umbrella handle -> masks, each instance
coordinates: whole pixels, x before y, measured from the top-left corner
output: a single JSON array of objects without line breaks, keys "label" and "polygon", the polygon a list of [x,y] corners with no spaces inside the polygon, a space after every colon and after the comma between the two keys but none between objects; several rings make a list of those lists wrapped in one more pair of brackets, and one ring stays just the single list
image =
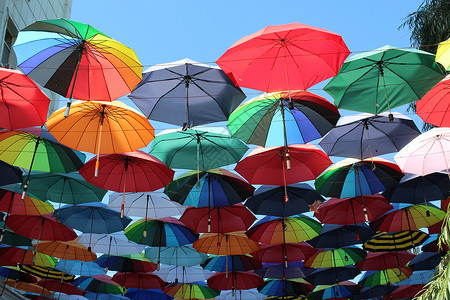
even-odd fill
[{"label": "umbrella handle", "polygon": [[97,179],[99,172],[99,164],[100,150],[102,134],[103,124],[105,116],[105,111],[106,105],[102,105],[102,110],[100,113],[100,125],[98,137],[97,151],[95,167],[95,172],[94,177],[96,177]]}]

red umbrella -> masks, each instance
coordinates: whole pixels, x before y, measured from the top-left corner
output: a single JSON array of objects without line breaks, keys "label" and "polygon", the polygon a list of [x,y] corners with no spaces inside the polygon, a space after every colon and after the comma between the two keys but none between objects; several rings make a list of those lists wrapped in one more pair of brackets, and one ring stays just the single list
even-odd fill
[{"label": "red umbrella", "polygon": [[47,279],[42,279],[36,284],[48,290],[66,294],[69,295],[79,295],[83,296],[86,292],[86,291],[81,290],[74,286],[73,284],[62,282],[59,280]]},{"label": "red umbrella", "polygon": [[303,260],[315,254],[317,250],[309,244],[305,242],[298,243],[289,243],[270,245],[262,245],[260,249],[252,254],[255,258],[263,262],[275,263],[279,263],[292,262]]},{"label": "red umbrella", "polygon": [[0,189],[0,211],[7,212],[7,214],[28,215],[39,215],[52,213],[54,209],[52,205],[34,198],[30,197],[26,195],[22,199],[22,194],[16,193],[8,190]]},{"label": "red umbrella", "polygon": [[428,227],[428,233],[431,234],[440,234],[442,230],[443,221],[441,221],[433,225]]},{"label": "red umbrella", "polygon": [[217,233],[225,233],[237,231],[245,231],[252,225],[256,218],[243,204],[239,203],[232,206],[222,206],[210,208],[206,207],[199,208],[189,207],[183,214],[179,220],[196,233],[214,232]]},{"label": "red umbrella", "polygon": [[410,299],[414,298],[415,299],[421,295],[425,290],[424,288],[425,284],[416,284],[412,285],[407,285],[398,287],[397,289],[385,297],[385,299],[390,299],[388,300],[397,299]]},{"label": "red umbrella", "polygon": [[396,268],[405,266],[407,262],[408,262],[416,256],[408,251],[399,251],[397,252],[369,252],[365,259],[356,263],[355,265],[360,271],[367,270],[382,270]]},{"label": "red umbrella", "polygon": [[255,149],[245,158],[236,165],[235,170],[245,178],[252,184],[261,184],[285,186],[303,181],[312,180],[319,176],[325,169],[329,167],[332,163],[328,156],[316,146],[309,144],[294,145],[262,148],[264,147],[259,147]]},{"label": "red umbrella", "polygon": [[213,275],[207,281],[208,286],[216,290],[244,290],[249,289],[256,288],[264,283],[264,281],[262,277],[252,272],[228,272],[228,275],[224,272],[220,272]]},{"label": "red umbrella", "polygon": [[298,23],[269,26],[251,35],[242,38],[229,48],[217,61],[222,70],[239,86],[270,92],[293,90],[305,90],[319,82],[336,75],[340,67],[350,52],[340,36],[330,31]]},{"label": "red umbrella", "polygon": [[[332,198],[325,202],[318,208],[318,213],[314,215],[323,223],[332,224],[347,225],[365,222],[368,221],[374,221],[394,207],[388,203],[387,199],[379,194],[376,194],[372,196],[364,196],[364,199],[360,196],[340,199]],[[364,206],[366,209],[368,220],[365,219],[364,210]]]},{"label": "red umbrella", "polygon": [[425,94],[423,98],[416,102],[417,114],[421,117],[424,122],[432,124],[439,127],[450,127],[450,75],[448,75],[438,83],[429,91]]},{"label": "red umbrella", "polygon": [[37,265],[45,267],[53,267],[56,263],[56,259],[48,255],[38,252],[17,247],[0,247],[0,262],[2,266],[16,266],[17,263],[29,265]]},{"label": "red umbrella", "polygon": [[50,100],[30,78],[19,71],[10,69],[0,68],[0,127],[12,130],[27,127],[40,126],[44,124],[47,118],[47,114]]},{"label": "red umbrella", "polygon": [[149,192],[164,187],[172,181],[174,172],[158,159],[153,156],[138,150],[133,152],[128,152],[116,154],[101,155],[102,165],[97,178],[95,174],[96,159],[94,158],[87,162],[78,172],[89,182],[98,187],[119,192],[123,192],[123,200],[121,212],[123,216],[125,197],[125,192]]},{"label": "red umbrella", "polygon": [[121,273],[117,272],[111,279],[116,282],[125,288],[151,289],[161,289],[167,284],[160,277],[151,273]]}]

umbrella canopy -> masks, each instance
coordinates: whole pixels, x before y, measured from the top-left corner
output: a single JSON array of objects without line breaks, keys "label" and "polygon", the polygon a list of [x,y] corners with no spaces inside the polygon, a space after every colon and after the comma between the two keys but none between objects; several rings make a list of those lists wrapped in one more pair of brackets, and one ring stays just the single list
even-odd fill
[{"label": "umbrella canopy", "polygon": [[235,170],[245,178],[252,184],[263,184],[284,186],[303,181],[313,180],[323,172],[327,167],[331,165],[331,161],[325,153],[315,146],[310,144],[292,145],[285,147],[266,147],[268,148],[259,147],[255,149],[247,156],[236,165]]},{"label": "umbrella canopy", "polygon": [[389,269],[398,268],[406,265],[409,261],[415,257],[415,255],[407,251],[394,251],[390,252],[369,252],[365,259],[361,261],[356,263],[355,266],[360,270],[372,270],[370,271]]},{"label": "umbrella canopy", "polygon": [[159,257],[161,263],[164,264],[176,266],[184,266],[188,267],[197,265],[202,263],[209,257],[205,254],[199,252],[189,245],[185,245],[177,247],[147,247],[144,252],[146,258],[153,262],[157,262]]},{"label": "umbrella canopy", "polygon": [[267,280],[257,289],[263,294],[273,296],[295,296],[306,295],[314,290],[314,286],[310,284],[305,281],[301,282],[297,282],[292,280]]},{"label": "umbrella canopy", "polygon": [[255,188],[246,181],[240,176],[225,169],[212,169],[205,172],[199,172],[194,171],[183,174],[172,182],[165,188],[164,192],[169,196],[171,200],[187,206],[204,207],[229,206],[243,201],[253,194]]},{"label": "umbrella canopy", "polygon": [[175,297],[179,297],[183,299],[204,299],[213,298],[221,293],[207,286],[207,284],[201,281],[200,282],[184,283],[180,284],[174,283],[167,285],[163,290],[163,292],[171,296]]},{"label": "umbrella canopy", "polygon": [[247,289],[249,290],[228,291],[221,291],[220,295],[215,297],[216,300],[235,300],[236,298],[240,300],[243,299],[262,300],[266,299],[265,295],[261,294],[257,289]]},{"label": "umbrella canopy", "polygon": [[123,289],[119,285],[119,284],[111,280],[111,277],[104,275],[97,275],[90,277],[82,276],[77,278],[73,283],[77,287],[86,291],[91,291],[96,293],[117,294],[122,294]]},{"label": "umbrella canopy", "polygon": [[243,272],[252,270],[256,270],[262,268],[262,263],[258,260],[249,255],[233,255],[229,256],[211,256],[204,262],[200,265],[205,269],[210,271],[221,272]]},{"label": "umbrella canopy", "polygon": [[328,78],[336,75],[342,63],[350,53],[341,36],[337,34],[327,30],[298,23],[291,23],[282,25],[268,26],[248,36],[242,38],[235,43],[218,59],[217,63],[232,79],[239,86],[270,92],[293,90],[304,90]]},{"label": "umbrella canopy", "polygon": [[324,268],[320,268],[313,271],[306,278],[307,281],[314,285],[330,285],[338,283],[343,281],[350,280],[360,274],[360,271],[356,267],[352,265],[337,267]]},{"label": "umbrella canopy", "polygon": [[414,285],[400,286],[394,291],[389,295],[393,299],[404,299],[418,297],[425,291],[424,286],[425,288],[425,284],[416,284]]},{"label": "umbrella canopy", "polygon": [[377,298],[382,297],[386,295],[389,295],[399,287],[397,286],[396,286],[388,284],[382,284],[384,285],[379,285],[371,287],[366,287],[362,288],[358,294],[354,295],[352,299],[364,299]]},{"label": "umbrella canopy", "polygon": [[308,241],[314,248],[339,248],[358,244],[362,244],[372,237],[375,233],[367,224],[363,223],[359,223],[352,225],[346,225],[324,224],[322,230],[319,235],[315,237]]},{"label": "umbrella canopy", "polygon": [[5,245],[14,246],[32,246],[32,240],[28,238],[22,236],[7,229],[0,229],[0,242]]},{"label": "umbrella canopy", "polygon": [[0,160],[0,186],[2,186],[16,183],[20,183],[22,180],[22,170],[17,167],[15,167],[5,162]]},{"label": "umbrella canopy", "polygon": [[[123,299],[124,300],[132,299],[135,300],[143,299],[156,300],[169,300],[174,299],[173,297],[166,294],[160,289],[142,289],[130,288],[129,290],[128,288]],[[103,299],[99,297],[98,300],[99,300]]]},{"label": "umbrella canopy", "polygon": [[436,57],[436,61],[440,63],[446,70],[449,69],[450,63],[449,59],[450,51],[448,51],[450,45],[450,41],[448,40],[447,40],[440,43],[439,44],[437,50]]},{"label": "umbrella canopy", "polygon": [[256,214],[285,217],[305,212],[310,211],[310,205],[313,205],[317,201],[322,202],[326,200],[309,185],[300,183],[299,183],[287,186],[286,187],[287,194],[286,195],[283,187],[269,186],[261,186],[256,190],[254,195],[250,197],[246,200],[245,204],[252,212]]},{"label": "umbrella canopy", "polygon": [[94,261],[101,267],[105,268],[105,270],[110,270],[122,272],[131,272],[135,273],[142,272],[152,272],[156,270],[157,266],[153,263],[144,257],[142,253],[141,254],[122,256],[103,255]]},{"label": "umbrella canopy", "polygon": [[[149,119],[171,124],[190,127],[227,120],[232,111],[245,99],[245,95],[239,87],[235,86],[232,82],[220,68],[199,63],[189,59],[184,59],[178,61],[152,66],[144,72],[142,81],[138,84],[129,97]],[[168,115],[167,111],[172,111]]]},{"label": "umbrella canopy", "polygon": [[240,255],[245,254],[252,253],[260,249],[260,244],[253,240],[248,238],[243,232],[236,232],[227,234],[217,233],[206,233],[202,234],[200,238],[192,244],[195,249],[200,252],[208,254],[223,255]]},{"label": "umbrella canopy", "polygon": [[31,78],[35,80],[43,86],[63,96],[71,99],[112,101],[130,92],[138,84],[141,79],[142,66],[133,50],[111,38],[89,25],[61,18],[55,19],[38,21],[22,29],[14,45],[14,50],[17,56],[20,68]]},{"label": "umbrella canopy", "polygon": [[86,262],[82,261],[74,260],[66,260],[62,259],[58,261],[55,267],[57,270],[66,272],[66,273],[74,275],[88,276],[103,275],[105,274],[105,269],[101,267],[93,261]]},{"label": "umbrella canopy", "polygon": [[17,282],[16,280],[8,279],[4,281],[4,285],[5,284],[16,289],[17,289],[28,292],[29,293],[33,293],[48,296],[53,295],[51,294],[53,293],[39,285],[33,283]]},{"label": "umbrella canopy", "polygon": [[328,169],[320,176],[316,179],[315,184],[316,190],[323,195],[331,197],[341,198],[365,195],[372,195],[378,192],[384,191],[389,187],[397,185],[400,180],[404,175],[397,165],[387,160],[380,158],[373,158],[360,161],[356,159],[345,159],[335,164]]},{"label": "umbrella canopy", "polygon": [[306,269],[301,262],[297,261],[292,263],[282,263],[276,264],[264,263],[264,267],[261,268],[253,272],[265,278],[285,280],[292,279],[305,278],[311,271]]},{"label": "umbrella canopy", "polygon": [[367,251],[377,252],[392,251],[399,251],[408,250],[416,247],[422,245],[427,239],[429,235],[422,231],[411,231],[403,231],[388,233],[382,232],[376,233],[373,237],[363,244],[363,248]]},{"label": "umbrella canopy", "polygon": [[4,278],[11,279],[18,281],[32,283],[36,283],[37,279],[33,276],[27,272],[22,271],[15,269],[4,267],[0,267],[0,276]]},{"label": "umbrella canopy", "polygon": [[332,249],[323,251],[316,254],[308,258],[304,261],[304,265],[308,267],[323,268],[340,267],[352,265],[364,259],[367,255],[365,251],[359,248],[353,247],[345,247],[347,248]]},{"label": "umbrella canopy", "polygon": [[436,266],[440,263],[443,257],[447,253],[444,251],[440,251],[442,252],[423,252],[418,255],[411,260],[409,262],[407,266],[409,268],[414,271],[430,270],[434,270]]},{"label": "umbrella canopy", "polygon": [[0,68],[0,109],[1,113],[0,122],[0,127],[12,130],[22,128],[36,126],[40,126],[45,123],[50,100],[40,89],[35,82],[18,70]]},{"label": "umbrella canopy", "polygon": [[117,233],[105,234],[95,234],[97,233],[81,234],[78,238],[78,242],[86,246],[91,247],[93,252],[97,252],[104,253],[110,255],[120,255],[137,254],[141,253],[144,249],[146,245],[140,245],[127,239],[123,232],[115,232]]},{"label": "umbrella canopy", "polygon": [[172,266],[162,265],[160,269],[155,271],[154,274],[157,275],[167,282],[176,282],[180,281],[183,283],[189,282],[204,281],[206,280],[214,274],[212,271],[205,270],[198,266],[187,267],[181,266]]},{"label": "umbrella canopy", "polygon": [[326,285],[321,285],[316,287],[312,292],[308,294],[308,299],[314,300],[331,299],[349,298],[359,292],[360,288],[358,285],[349,281],[345,281],[347,282],[342,282],[338,284]]},{"label": "umbrella canopy", "polygon": [[227,126],[232,134],[234,136],[249,144],[254,144],[265,147],[306,143],[321,137],[336,125],[340,115],[336,107],[325,99],[309,92],[305,91],[290,91],[292,92],[265,93],[243,104],[234,112],[230,116]]},{"label": "umbrella canopy", "polygon": [[344,198],[340,199],[336,198],[332,198],[320,205],[318,211],[315,215],[322,223],[332,224],[347,225],[361,223],[366,221],[364,213],[364,207],[367,214],[367,221],[373,221],[377,219],[385,213],[392,209],[392,205],[388,203],[387,199],[378,194],[374,195],[365,195],[363,200],[361,196]]},{"label": "umbrella canopy", "polygon": [[117,272],[111,279],[116,282],[125,288],[149,289],[162,289],[166,284],[159,276],[149,273],[121,273]]},{"label": "umbrella canopy", "polygon": [[438,83],[430,90],[418,101],[416,103],[416,108],[417,114],[421,117],[424,122],[437,126],[442,127],[450,127],[449,116],[450,111],[448,108],[450,101],[449,89],[450,85],[450,75],[448,75]]},{"label": "umbrella canopy", "polygon": [[37,282],[37,285],[42,287],[50,291],[54,291],[70,295],[84,295],[85,293],[86,292],[79,289],[73,285],[69,283],[62,282],[59,280],[49,279],[45,278],[47,279],[42,279]]},{"label": "umbrella canopy", "polygon": [[27,272],[27,273],[37,277],[45,279],[46,278],[58,280],[62,280],[61,279],[65,282],[71,282],[73,281],[75,277],[74,275],[70,275],[66,273],[58,271],[57,269],[50,267],[45,267],[34,265],[26,265],[20,264],[19,266],[22,271]]},{"label": "umbrella canopy", "polygon": [[434,276],[434,270],[427,270],[425,271],[415,271],[409,278],[405,279],[400,282],[396,283],[396,285],[402,286],[416,284],[426,284],[430,282]]},{"label": "umbrella canopy", "polygon": [[358,284],[364,287],[372,287],[377,285],[395,283],[401,281],[410,277],[412,273],[411,269],[401,267],[403,268],[398,268],[382,270],[378,271],[366,271],[361,279]]},{"label": "umbrella canopy", "polygon": [[435,62],[433,54],[415,49],[400,49],[388,45],[371,51],[358,54],[353,56],[344,63],[338,74],[323,89],[333,97],[338,108],[377,114],[411,102],[419,100],[430,89],[443,78],[443,73]]},{"label": "umbrella canopy", "polygon": [[97,258],[97,255],[93,252],[88,251],[87,247],[83,245],[73,241],[64,242],[62,241],[47,241],[45,242],[40,242],[34,245],[33,247],[40,252],[57,258],[68,260],[93,261]]},{"label": "umbrella canopy", "polygon": [[320,140],[319,144],[326,153],[331,156],[349,157],[363,160],[370,157],[377,156],[399,151],[402,148],[414,138],[418,136],[420,132],[413,120],[399,113],[394,113],[395,117],[393,121],[389,121],[387,113],[382,113],[378,115],[366,114],[362,114],[342,117],[337,124],[337,126],[332,129]]},{"label": "umbrella canopy", "polygon": [[150,149],[150,153],[159,159],[171,168],[176,168],[203,171],[236,163],[241,159],[248,149],[247,145],[238,139],[231,136],[226,129],[217,127],[198,127],[185,130],[168,129],[163,131],[157,135]]},{"label": "umbrella canopy", "polygon": [[196,233],[212,232],[221,233],[225,233],[239,231],[245,231],[252,225],[256,218],[246,207],[241,204],[236,204],[232,206],[220,206],[212,208],[199,208],[189,207],[183,214],[180,219],[186,226]]},{"label": "umbrella canopy", "polygon": [[414,139],[393,157],[401,169],[406,173],[410,173],[422,176],[447,169],[448,171],[450,168],[450,128],[435,128],[423,133]]},{"label": "umbrella canopy", "polygon": [[56,263],[56,259],[50,256],[36,251],[30,250],[25,249],[20,247],[8,247],[4,246],[0,248],[0,255],[1,259],[0,261],[3,266],[7,266],[7,265],[15,267],[18,263],[22,264],[42,266],[45,267],[54,267]]},{"label": "umbrella canopy", "polygon": [[261,261],[271,263],[275,263],[294,262],[305,259],[313,255],[318,251],[311,246],[311,245],[305,242],[298,243],[284,243],[272,245],[263,244],[260,249],[252,254],[253,256]]},{"label": "umbrella canopy", "polygon": [[240,272],[234,271],[227,274],[223,273],[216,273],[207,280],[208,286],[216,290],[245,290],[253,288],[256,288],[264,283],[263,278],[260,276],[252,272]]},{"label": "umbrella canopy", "polygon": [[8,190],[0,189],[0,211],[6,212],[7,214],[28,215],[39,215],[48,214],[54,211],[54,207],[50,204],[28,196],[24,196],[22,200],[22,195]]}]

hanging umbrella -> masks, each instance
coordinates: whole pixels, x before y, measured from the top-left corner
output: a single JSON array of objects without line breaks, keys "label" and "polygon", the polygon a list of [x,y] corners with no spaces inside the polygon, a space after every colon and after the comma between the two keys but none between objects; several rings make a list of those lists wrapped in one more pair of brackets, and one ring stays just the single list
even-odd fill
[{"label": "hanging umbrella", "polygon": [[336,107],[325,99],[309,92],[305,91],[291,91],[266,94],[265,93],[243,104],[234,111],[230,116],[227,126],[234,137],[238,138],[249,144],[254,144],[265,147],[307,143],[313,140],[320,138],[333,128],[336,124],[340,116]]},{"label": "hanging umbrella", "polygon": [[44,267],[54,267],[56,263],[56,259],[52,257],[42,253],[36,251],[30,250],[26,250],[29,248],[1,246],[0,249],[0,254],[1,262],[2,266],[15,266],[19,263],[22,264],[43,266]]},{"label": "hanging umbrella", "polygon": [[378,271],[366,271],[361,279],[358,283],[360,286],[367,287],[372,287],[378,285],[395,283],[401,281],[410,277],[412,273],[412,269],[402,267],[399,272],[398,268],[382,270]]},{"label": "hanging umbrella", "polygon": [[372,237],[375,233],[367,224],[363,223],[360,223],[352,225],[344,225],[324,224],[322,230],[319,235],[315,237],[307,242],[315,248],[340,248],[344,247],[358,244],[362,244]]},{"label": "hanging umbrella", "polygon": [[2,228],[4,229],[0,229],[0,240],[1,244],[12,246],[32,246],[32,240],[28,238],[22,236],[6,228]]},{"label": "hanging umbrella", "polygon": [[449,91],[449,83],[450,75],[448,75],[438,83],[430,90],[418,101],[416,103],[416,109],[417,113],[421,119],[425,122],[436,126],[443,127],[449,127],[450,125],[448,114],[450,112],[448,108],[450,102]]},{"label": "hanging umbrella", "polygon": [[159,276],[162,279],[167,282],[176,282],[180,281],[183,283],[189,282],[204,281],[211,277],[214,273],[210,271],[202,269],[200,266],[184,267],[186,266],[171,266],[163,265],[160,269],[155,271],[154,274]]},{"label": "hanging umbrella", "polygon": [[90,277],[82,276],[77,278],[72,284],[85,291],[89,291],[97,293],[116,294],[122,294],[123,289],[116,282],[112,281],[110,277],[106,275],[97,275]]},{"label": "hanging umbrella", "polygon": [[252,225],[256,218],[246,207],[239,203],[232,206],[219,206],[212,208],[199,208],[189,207],[183,214],[180,219],[186,226],[196,233],[212,232],[219,233],[225,233],[239,231],[245,231]]},{"label": "hanging umbrella", "polygon": [[[33,275],[23,271],[11,268],[4,267],[0,267],[0,277],[11,279],[18,281],[31,283],[35,283],[38,281],[37,280]],[[3,289],[2,292],[3,294]]]},{"label": "hanging umbrella", "polygon": [[208,254],[221,255],[239,255],[252,253],[258,250],[261,246],[255,241],[250,239],[242,232],[236,232],[232,233],[223,234],[219,233],[206,233],[202,234],[200,238],[193,243],[193,248],[200,252]]},{"label": "hanging umbrella", "polygon": [[255,214],[285,217],[305,212],[310,211],[310,205],[313,205],[317,201],[322,202],[326,200],[323,197],[307,184],[298,183],[286,187],[287,194],[286,195],[283,187],[269,186],[265,185],[258,188],[253,195],[246,200],[245,205]]},{"label": "hanging umbrella", "polygon": [[428,270],[424,271],[415,271],[409,278],[405,279],[400,282],[396,283],[396,285],[402,286],[416,284],[426,284],[430,282],[433,279],[434,275],[434,270]]},{"label": "hanging umbrella", "polygon": [[33,215],[37,216],[52,213],[54,209],[50,203],[41,201],[32,197],[26,196],[22,199],[22,195],[5,189],[0,189],[0,211],[7,212],[6,221],[9,214],[26,215],[30,216]]},{"label": "hanging umbrella", "polygon": [[142,217],[150,219],[159,219],[172,216],[182,215],[187,207],[170,200],[165,194],[156,192],[152,193],[151,192],[139,193],[127,193],[123,194],[117,193],[113,193],[109,195],[109,200],[108,207],[117,211],[121,211],[123,199],[125,200],[124,209],[124,215],[131,216]]},{"label": "hanging umbrella", "polygon": [[86,246],[91,247],[93,252],[97,252],[104,253],[110,255],[120,255],[137,254],[142,253],[146,245],[140,245],[127,239],[123,232],[115,232],[117,233],[105,234],[95,234],[97,233],[81,234],[78,238],[78,242]]},{"label": "hanging umbrella", "polygon": [[286,264],[284,263],[274,264],[268,263],[264,263],[264,266],[261,268],[253,272],[264,278],[273,279],[287,280],[292,279],[305,278],[311,271],[303,266],[303,263],[299,261],[295,262],[289,263]]},{"label": "hanging umbrella", "polygon": [[50,291],[53,291],[70,295],[84,295],[86,292],[79,289],[73,285],[69,283],[61,282],[60,280],[46,279],[42,279],[36,284]]},{"label": "hanging umbrella", "polygon": [[217,127],[198,127],[183,131],[174,129],[165,130],[158,134],[151,146],[150,153],[159,159],[171,168],[175,168],[195,170],[198,172],[233,164],[238,162],[249,148],[243,142],[231,136],[226,129]]},{"label": "hanging umbrella", "polygon": [[327,30],[298,23],[291,23],[282,25],[268,26],[248,36],[242,38],[231,46],[216,62],[230,77],[238,86],[270,92],[293,90],[305,90],[319,82],[336,75],[341,65],[350,52],[342,39],[339,35]]},{"label": "hanging umbrella", "polygon": [[411,249],[421,245],[427,240],[428,236],[425,232],[416,230],[417,231],[403,231],[387,233],[383,232],[380,232],[376,234],[363,245],[363,249],[367,251],[377,252],[392,251],[400,251],[407,250]]},{"label": "hanging umbrella", "polygon": [[165,188],[164,192],[169,196],[171,200],[187,206],[204,207],[229,206],[243,201],[252,195],[254,191],[254,187],[238,175],[225,169],[212,169],[205,172],[199,172],[193,171],[183,174],[172,182]]},{"label": "hanging umbrella", "polygon": [[390,113],[389,119],[393,119],[390,109],[418,100],[430,89],[443,78],[443,73],[434,61],[434,55],[427,52],[415,49],[400,49],[388,45],[371,51],[362,53],[353,56],[345,62],[337,75],[323,89],[334,98],[336,106],[340,108],[377,114],[386,111]]},{"label": "hanging umbrella", "polygon": [[393,121],[389,121],[387,113],[382,113],[378,115],[374,115],[365,113],[356,115],[342,117],[337,124],[336,127],[332,129],[320,140],[319,144],[326,153],[331,156],[349,157],[363,160],[364,159],[399,151],[402,148],[414,138],[418,136],[420,132],[413,120],[399,113],[394,113],[395,117]]},{"label": "hanging umbrella", "polygon": [[266,295],[275,296],[295,296],[306,295],[314,290],[314,286],[310,284],[305,281],[301,282],[297,282],[292,280],[266,280],[264,284],[258,287],[259,292]]},{"label": "hanging umbrella", "polygon": [[141,254],[139,255],[119,256],[103,255],[94,261],[100,266],[106,269],[104,270],[109,270],[123,272],[130,272],[134,273],[143,272],[152,272],[156,270],[157,266],[153,263],[147,259]]},{"label": "hanging umbrella", "polygon": [[188,267],[197,265],[202,263],[209,257],[205,254],[197,251],[191,246],[187,245],[176,247],[149,247],[145,248],[144,254],[146,258],[153,262],[157,262],[159,257],[161,263],[164,264],[176,266],[184,266]]},{"label": "hanging umbrella", "polygon": [[318,251],[311,246],[311,245],[305,242],[298,243],[284,243],[272,245],[263,244],[260,249],[251,254],[256,258],[261,261],[271,263],[276,263],[293,262],[305,259],[313,255]]},{"label": "hanging umbrella", "polygon": [[304,261],[304,265],[308,267],[322,268],[341,267],[345,266],[352,265],[364,259],[367,255],[365,251],[359,248],[355,247],[344,247],[346,248],[332,249],[324,249],[325,251],[316,254],[308,258]]},{"label": "hanging umbrella", "polygon": [[[35,80],[43,86],[69,99],[67,107],[69,109],[72,98],[83,100],[93,100],[112,101],[130,92],[141,80],[142,67],[133,50],[118,42],[89,25],[61,18],[37,21],[21,30],[14,45],[14,51],[17,56],[20,68],[31,78]],[[30,47],[35,50],[30,52]]]},{"label": "hanging umbrella", "polygon": [[358,294],[354,295],[352,299],[358,299],[356,300],[363,299],[378,298],[386,295],[390,295],[399,287],[394,285],[386,284],[382,284],[384,285],[379,285],[371,287],[366,287],[362,288]]},{"label": "hanging umbrella", "polygon": [[418,297],[425,291],[424,286],[425,288],[425,284],[415,284],[417,285],[413,285],[401,286],[399,287],[389,295],[392,299],[409,299],[407,298],[413,299],[414,297]]},{"label": "hanging umbrella", "polygon": [[347,265],[349,266],[336,267],[320,268],[313,271],[305,278],[307,281],[314,285],[330,285],[339,283],[347,280],[351,280],[361,273],[356,267],[352,265]]},{"label": "hanging umbrella", "polygon": [[[142,81],[138,84],[129,97],[149,119],[181,126],[186,128],[221,121],[226,121],[233,110],[245,99],[245,95],[226,75],[220,68],[202,64],[186,58],[178,61],[152,66],[144,72]],[[167,111],[172,112],[167,115]]]},{"label": "hanging umbrella", "polygon": [[162,289],[166,284],[160,277],[151,273],[140,272],[128,273],[121,273],[117,272],[111,279],[116,282],[126,289],[126,288],[149,289]]},{"label": "hanging umbrella", "polygon": [[321,285],[316,287],[312,292],[308,294],[308,299],[314,300],[331,299],[341,299],[343,298],[348,299],[352,296],[356,294],[360,291],[360,287],[356,284],[350,281],[346,281],[338,284],[326,285]]},{"label": "hanging umbrella", "polygon": [[436,62],[440,63],[446,70],[449,69],[450,64],[449,61],[449,57],[450,51],[448,51],[449,47],[450,44],[448,40],[447,40],[440,43],[439,43],[436,54]]},{"label": "hanging umbrella", "polygon": [[211,256],[204,262],[200,265],[206,270],[218,272],[242,272],[259,269],[263,267],[262,263],[260,261],[249,255],[232,255],[228,256]]},{"label": "hanging umbrella", "polygon": [[430,270],[434,270],[439,264],[446,253],[445,251],[440,251],[442,252],[423,252],[418,255],[409,261],[407,267],[414,271]]},{"label": "hanging umbrella", "polygon": [[32,283],[19,282],[15,280],[8,279],[4,281],[4,284],[19,290],[25,291],[29,293],[33,293],[48,296],[52,294],[50,291],[36,284]]},{"label": "hanging umbrella", "polygon": [[[127,291],[123,300],[133,299],[134,300],[146,299],[153,300],[169,300],[174,299],[173,297],[166,294],[160,289],[141,289],[129,288],[131,289],[127,289]],[[101,297],[97,299],[101,300]],[[115,299],[110,299],[113,300]]]},{"label": "hanging umbrella", "polygon": [[88,251],[87,247],[74,241],[62,242],[64,241],[49,241],[47,242],[40,242],[34,245],[34,248],[39,250],[39,252],[58,258],[66,260],[92,261],[94,261],[98,256],[93,252]]},{"label": "hanging umbrella", "polygon": [[315,215],[322,223],[345,225],[355,224],[365,222],[364,209],[365,206],[366,209],[368,221],[373,221],[377,219],[385,213],[392,209],[392,205],[388,203],[387,199],[378,194],[373,195],[364,195],[364,206],[363,205],[363,200],[361,196],[340,199],[336,198],[332,198],[320,205],[318,211]]},{"label": "hanging umbrella", "polygon": [[260,276],[252,272],[242,272],[234,271],[227,274],[218,272],[211,276],[207,281],[208,286],[216,290],[245,290],[253,288],[256,288],[264,283],[263,278]]},{"label": "hanging umbrella", "polygon": [[73,275],[90,276],[101,275],[105,274],[105,269],[101,267],[93,261],[86,262],[82,261],[74,260],[66,260],[60,259],[56,265],[55,268],[60,271],[65,270],[63,271],[67,273]]},{"label": "hanging umbrella", "polygon": [[248,299],[257,300],[262,300],[266,299],[265,295],[261,294],[256,288],[254,289],[243,290],[233,291],[221,291],[220,295],[216,296],[215,299],[218,300],[235,300],[236,298],[240,300]]},{"label": "hanging umbrella", "polygon": [[409,252],[405,251],[392,251],[390,252],[368,252],[366,258],[361,261],[356,263],[355,266],[360,270],[371,270],[371,271],[388,269],[399,268],[405,266],[409,261],[415,257],[415,255]]},{"label": "hanging umbrella", "polygon": [[199,282],[184,283],[180,284],[174,283],[167,285],[163,290],[165,294],[175,297],[179,297],[183,299],[204,299],[213,298],[221,293],[207,286],[206,282],[198,281]]},{"label": "hanging umbrella", "polygon": [[71,282],[74,280],[75,276],[59,271],[55,268],[49,267],[45,267],[34,265],[27,265],[19,264],[20,269],[27,273],[37,277],[45,279],[45,278],[57,280],[61,280],[61,278],[63,282]]},{"label": "hanging umbrella", "polygon": [[22,180],[22,170],[17,167],[15,167],[1,160],[0,161],[0,186],[2,186],[16,183],[20,183]]},{"label": "hanging umbrella", "polygon": [[311,218],[304,216],[299,217],[276,218],[270,221],[267,217],[262,219],[247,231],[247,236],[253,240],[266,244],[297,243],[314,238],[316,236],[321,232],[322,228],[321,224]]}]

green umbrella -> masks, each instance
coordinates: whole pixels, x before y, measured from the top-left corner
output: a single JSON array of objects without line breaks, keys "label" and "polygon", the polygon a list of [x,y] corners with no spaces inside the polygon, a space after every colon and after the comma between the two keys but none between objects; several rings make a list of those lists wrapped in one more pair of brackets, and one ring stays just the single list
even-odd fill
[{"label": "green umbrella", "polygon": [[[435,55],[416,49],[401,49],[390,46],[385,46],[374,50],[356,55],[344,62],[338,74],[323,89],[333,97],[338,108],[377,114],[405,104],[419,100],[437,83],[445,76],[434,61]],[[390,119],[394,118],[390,113]]]},{"label": "green umbrella", "polygon": [[1,244],[5,244],[11,246],[32,246],[31,239],[30,239],[18,234],[11,231],[7,228],[5,227],[4,222],[0,222],[0,228],[1,226],[0,233],[0,242]]},{"label": "green umbrella", "polygon": [[355,247],[344,247],[346,248],[333,249],[326,251],[320,252],[310,257],[304,261],[304,266],[318,268],[325,268],[340,267],[345,266],[352,265],[364,259],[367,255],[365,251],[359,248]]},{"label": "green umbrella", "polygon": [[358,283],[361,287],[372,287],[377,285],[394,283],[399,282],[408,278],[412,275],[412,270],[408,268],[403,267],[399,268],[393,268],[384,270],[376,271],[366,271],[362,278]]}]

